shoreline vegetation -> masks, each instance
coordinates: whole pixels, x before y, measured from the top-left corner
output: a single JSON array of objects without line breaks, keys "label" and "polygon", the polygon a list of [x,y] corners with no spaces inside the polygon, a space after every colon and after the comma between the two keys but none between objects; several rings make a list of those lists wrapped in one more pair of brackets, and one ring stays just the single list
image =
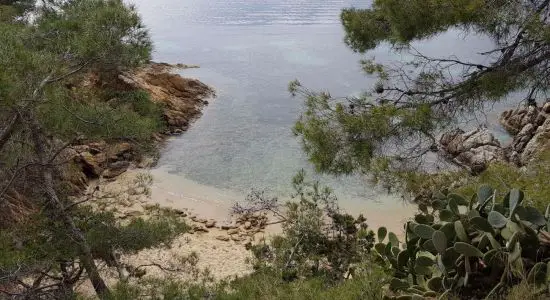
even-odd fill
[{"label": "shoreline vegetation", "polygon": [[[332,190],[308,178],[303,170],[292,179],[293,197],[291,202],[255,190],[232,207],[229,221],[206,218],[174,201],[154,194],[154,179],[148,169],[155,165],[161,148],[169,137],[184,133],[215,95],[214,89],[197,80],[172,73],[175,69],[197,67],[151,62],[153,43],[135,7],[121,0],[78,0],[56,1],[10,0],[0,2],[0,105],[0,176],[0,298],[53,300],[202,299],[351,299],[417,300],[424,299],[541,299],[550,295],[550,207],[548,177],[550,170],[550,105],[547,100],[550,51],[550,0],[515,1],[443,0],[377,1],[368,9],[343,9],[341,16],[348,47],[361,54],[387,43],[396,51],[409,51],[411,58],[387,66],[369,58],[360,62],[365,73],[379,77],[371,92],[343,99],[309,89],[296,80],[288,84],[291,95],[304,97],[305,107],[293,130],[317,172],[335,175],[358,173],[372,175],[372,181],[413,200],[415,211],[397,228],[388,227],[389,217],[375,210],[376,217],[342,211]],[[410,44],[456,28],[493,38],[496,48],[480,54],[486,57],[484,65],[447,58],[432,58],[417,52]],[[514,136],[511,144],[502,146],[491,133],[482,128],[467,132],[449,126],[458,118],[514,93],[527,92],[523,107],[503,113],[499,122]],[[446,158],[438,172],[428,173],[422,168],[429,153],[437,153]],[[401,222],[401,216],[391,215],[392,221]],[[397,141],[396,152],[386,150]]]}]

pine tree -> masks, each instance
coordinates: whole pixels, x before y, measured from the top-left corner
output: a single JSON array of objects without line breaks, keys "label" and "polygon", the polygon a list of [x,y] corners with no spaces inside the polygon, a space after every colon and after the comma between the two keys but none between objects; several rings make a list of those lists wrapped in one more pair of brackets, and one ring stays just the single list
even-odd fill
[{"label": "pine tree", "polygon": [[[43,1],[34,8],[33,1],[0,1],[0,172],[0,214],[8,216],[22,206],[26,216],[22,222],[9,223],[5,218],[1,220],[0,237],[0,287],[4,284],[18,284],[17,292],[0,291],[17,299],[45,299],[74,298],[74,283],[88,277],[100,299],[108,298],[111,292],[98,270],[96,260],[111,260],[114,249],[133,251],[168,241],[186,228],[178,219],[153,220],[135,220],[124,226],[114,221],[112,215],[99,213],[71,202],[59,176],[67,162],[61,153],[78,139],[145,139],[158,129],[159,120],[154,117],[145,117],[123,107],[113,107],[96,95],[90,96],[76,93],[68,87],[72,81],[80,81],[85,73],[94,72],[105,82],[113,79],[119,71],[140,66],[150,60],[152,43],[135,9],[120,0],[59,0]],[[109,243],[96,238],[100,231]],[[30,278],[34,278],[32,284],[23,283]],[[25,17],[32,11],[32,18]]]},{"label": "pine tree", "polygon": [[[337,174],[359,172],[374,174],[374,178],[395,186],[399,183],[398,179],[422,168],[426,154],[437,149],[437,136],[461,116],[483,109],[487,104],[497,102],[513,92],[525,92],[525,100],[544,99],[548,90],[548,60],[550,56],[549,0],[524,1],[467,0],[375,0],[369,9],[345,9],[340,16],[346,33],[345,43],[354,51],[366,54],[383,44],[390,45],[393,51],[408,53],[412,58],[396,66],[380,64],[373,59],[362,60],[363,70],[368,74],[378,76],[378,81],[371,91],[360,97],[350,97],[344,100],[334,99],[328,94],[309,90],[296,81],[290,84],[290,92],[305,97],[306,111],[295,125],[295,133],[301,137],[305,151],[319,171]],[[494,48],[483,53],[486,63],[481,64],[457,59],[450,54],[444,54],[442,58],[426,56],[411,46],[412,42],[430,40],[450,30],[484,36],[494,42]]]}]

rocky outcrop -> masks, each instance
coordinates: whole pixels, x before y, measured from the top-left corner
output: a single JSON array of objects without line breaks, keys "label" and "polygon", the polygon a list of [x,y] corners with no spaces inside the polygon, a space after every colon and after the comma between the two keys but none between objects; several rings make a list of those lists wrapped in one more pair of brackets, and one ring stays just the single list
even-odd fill
[{"label": "rocky outcrop", "polygon": [[119,75],[122,86],[126,85],[126,88],[145,90],[150,94],[152,101],[163,104],[164,116],[169,129],[168,133],[173,134],[181,133],[188,129],[191,122],[201,115],[201,108],[208,104],[208,99],[215,96],[213,89],[196,79],[184,78],[177,74],[171,73],[172,70],[182,66],[174,66],[166,64],[153,63],[148,66],[131,72],[126,72]]},{"label": "rocky outcrop", "polygon": [[132,144],[126,142],[111,144],[110,145],[103,141],[101,142],[96,142],[85,145],[74,146],[71,150],[75,151],[74,162],[80,167],[82,171],[87,177],[92,179],[101,177],[109,179],[113,178],[125,172],[138,157]]},{"label": "rocky outcrop", "polygon": [[478,173],[486,168],[489,163],[496,161],[509,162],[519,167],[524,166],[531,162],[537,153],[550,148],[550,101],[539,107],[532,105],[503,112],[499,119],[500,124],[514,137],[510,144],[503,147],[488,129],[478,129],[468,132],[457,129],[443,134],[440,140],[441,149],[446,157],[450,158],[453,162],[469,169],[474,173]]},{"label": "rocky outcrop", "polygon": [[[152,139],[153,143],[161,143],[167,135],[180,134],[187,130],[191,122],[201,115],[201,109],[208,104],[208,99],[216,95],[210,87],[195,79],[184,78],[171,72],[175,69],[191,68],[196,66],[176,65],[171,65],[163,63],[152,63],[144,67],[119,74],[117,82],[108,84],[109,88],[125,91],[140,89],[148,92],[152,101],[162,104],[163,114],[168,130],[154,135]],[[79,171],[70,173],[67,177],[77,189],[81,190],[86,187],[88,180],[100,178],[111,180],[123,173],[132,166],[143,167],[149,167],[154,164],[155,159],[150,157],[143,157],[135,148],[133,144],[126,142],[108,142],[102,141],[96,142],[82,141],[80,145],[76,145],[67,150],[69,157]],[[79,85],[90,88],[101,88],[105,85],[92,73]]]},{"label": "rocky outcrop", "polygon": [[446,156],[455,163],[469,169],[474,173],[478,173],[484,170],[488,164],[494,161],[503,160],[505,157],[504,152],[499,142],[488,129],[480,128],[469,132],[465,132],[459,129],[443,134],[440,140],[440,145]]},{"label": "rocky outcrop", "polygon": [[502,125],[514,136],[512,143],[508,147],[508,160],[518,166],[523,166],[527,164],[541,151],[548,148],[548,143],[550,136],[550,102],[546,102],[541,108],[533,105],[512,110],[506,111],[502,114],[499,120]]}]

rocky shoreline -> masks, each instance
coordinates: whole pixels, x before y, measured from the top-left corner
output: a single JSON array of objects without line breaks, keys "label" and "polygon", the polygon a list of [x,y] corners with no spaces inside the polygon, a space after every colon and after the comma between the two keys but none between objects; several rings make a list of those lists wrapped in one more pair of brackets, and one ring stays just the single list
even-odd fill
[{"label": "rocky shoreline", "polygon": [[487,168],[490,163],[495,162],[509,163],[520,168],[529,164],[537,155],[549,147],[550,133],[550,102],[548,101],[539,106],[533,104],[505,111],[500,115],[499,122],[510,134],[513,138],[512,143],[503,146],[487,128],[478,128],[469,132],[465,132],[460,129],[455,129],[442,135],[439,142],[442,154],[452,162],[468,170],[474,174],[478,174]]},{"label": "rocky shoreline", "polygon": [[[171,136],[178,135],[186,131],[192,122],[201,116],[203,107],[207,106],[210,99],[216,97],[213,89],[196,79],[186,78],[171,72],[176,69],[182,69],[197,66],[177,65],[171,65],[164,63],[151,63],[146,66],[135,70],[120,73],[115,84],[117,90],[125,91],[140,90],[147,92],[150,96],[151,101],[161,105],[163,117],[166,126],[166,130],[153,135],[151,145],[156,150],[151,153],[145,154],[140,151],[138,146],[129,141],[84,141],[70,147],[65,155],[71,159],[74,166],[80,172],[71,172],[66,179],[73,184],[75,190],[84,190],[90,181],[102,178],[113,180],[130,168],[147,168],[153,166],[156,162],[157,156],[155,152],[161,147],[163,142]],[[92,79],[87,79],[87,85],[102,85]]]},{"label": "rocky shoreline", "polygon": [[[252,272],[250,252],[245,250],[262,236],[266,238],[267,216],[253,216],[237,219],[227,222],[211,219],[205,219],[193,213],[192,209],[179,209],[164,199],[152,199],[151,190],[152,178],[147,170],[156,164],[157,156],[140,153],[138,146],[128,142],[93,141],[74,145],[69,149],[73,164],[79,170],[70,174],[70,180],[77,190],[84,191],[76,193],[76,201],[87,201],[98,209],[112,211],[121,221],[133,217],[146,217],[150,207],[160,206],[174,211],[190,226],[190,230],[176,239],[171,246],[145,250],[131,256],[120,258],[129,265],[146,266],[141,268],[142,273],[155,278],[161,278],[167,273],[157,266],[175,269],[182,267],[181,260],[182,255],[198,255],[197,269],[209,270],[215,279],[222,279],[232,276],[240,276]],[[213,89],[196,79],[185,78],[172,72],[176,69],[182,69],[197,66],[171,65],[163,63],[152,63],[142,68],[122,73],[118,76],[117,89],[126,91],[137,90],[146,91],[150,96],[151,101],[162,104],[166,131],[157,133],[152,137],[153,145],[158,151],[169,137],[183,133],[188,129],[192,122],[201,116],[201,111],[216,94]],[[116,278],[116,274],[109,274],[110,270],[104,270],[108,278]],[[185,277],[187,272],[179,272]]]}]

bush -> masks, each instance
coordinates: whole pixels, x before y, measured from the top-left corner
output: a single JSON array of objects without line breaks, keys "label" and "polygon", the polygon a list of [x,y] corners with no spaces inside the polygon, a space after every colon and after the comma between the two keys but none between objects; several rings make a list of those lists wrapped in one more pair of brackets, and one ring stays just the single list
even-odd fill
[{"label": "bush", "polygon": [[266,200],[261,193],[247,199],[253,202],[247,205],[256,208],[250,209],[237,208],[241,213],[260,212],[264,209],[272,211],[277,210],[276,214],[282,219],[283,234],[272,239],[270,243],[265,243],[254,246],[252,250],[256,259],[254,263],[257,269],[268,268],[281,275],[282,280],[291,281],[299,278],[324,277],[331,281],[339,281],[354,273],[354,265],[364,262],[369,258],[374,240],[374,233],[369,230],[363,215],[356,218],[340,211],[337,205],[337,200],[330,189],[321,187],[318,182],[305,182],[305,174],[302,170],[293,180],[293,185],[296,192],[294,200],[287,203],[281,208],[278,207],[276,198]]}]

